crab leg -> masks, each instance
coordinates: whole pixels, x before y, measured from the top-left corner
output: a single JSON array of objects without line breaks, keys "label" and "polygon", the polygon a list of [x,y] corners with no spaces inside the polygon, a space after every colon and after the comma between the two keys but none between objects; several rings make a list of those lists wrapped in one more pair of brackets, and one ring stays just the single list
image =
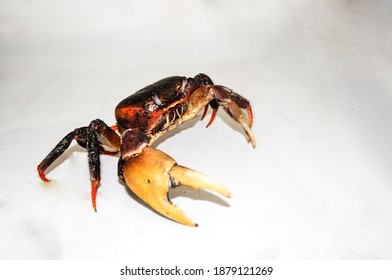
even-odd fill
[{"label": "crab leg", "polygon": [[171,201],[168,196],[169,188],[181,185],[196,189],[207,189],[218,193],[227,197],[231,196],[229,191],[216,181],[196,171],[177,165],[176,161],[163,152],[151,147],[145,147],[141,153],[137,156],[128,158],[123,165],[123,173],[126,184],[135,194],[159,213],[179,223],[190,226],[198,226],[193,222],[175,205]]},{"label": "crab leg", "polygon": [[69,147],[72,141],[75,137],[75,133],[76,129],[75,130],[67,134],[55,147],[42,161],[37,167],[37,170],[40,177],[43,181],[48,182],[50,181],[45,175],[44,171]]},{"label": "crab leg", "polygon": [[100,180],[100,158],[99,160],[100,153],[108,153],[117,152],[120,147],[120,137],[114,131],[115,127],[110,127],[101,120],[97,119],[91,122],[89,126],[78,128],[66,135],[44,159],[38,166],[37,169],[39,175],[43,181],[47,182],[50,180],[45,177],[45,170],[60,156],[61,156],[70,145],[73,139],[77,141],[79,145],[87,149],[88,153],[88,158],[91,186],[91,197],[94,210],[96,211],[96,195]]}]

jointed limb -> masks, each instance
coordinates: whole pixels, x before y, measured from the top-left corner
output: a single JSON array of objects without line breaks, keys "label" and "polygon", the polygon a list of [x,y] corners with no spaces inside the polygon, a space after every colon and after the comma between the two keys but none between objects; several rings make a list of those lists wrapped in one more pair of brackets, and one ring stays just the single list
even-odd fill
[{"label": "jointed limb", "polygon": [[87,149],[90,175],[92,204],[95,211],[96,211],[96,196],[97,190],[100,180],[100,153],[107,152],[111,153],[119,151],[120,147],[120,136],[110,127],[101,120],[97,119],[91,122],[89,126],[78,128],[66,135],[44,159],[37,167],[38,172],[42,180],[47,182],[49,181],[46,177],[44,172],[60,155],[64,153],[74,139],[78,142],[79,145]]}]

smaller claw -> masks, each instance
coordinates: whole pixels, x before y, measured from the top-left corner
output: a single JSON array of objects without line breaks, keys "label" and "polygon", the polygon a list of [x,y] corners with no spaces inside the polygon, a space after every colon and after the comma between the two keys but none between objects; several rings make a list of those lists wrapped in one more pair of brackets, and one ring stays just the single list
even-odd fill
[{"label": "smaller claw", "polygon": [[171,201],[168,196],[169,187],[174,187],[179,185],[183,185],[195,189],[208,189],[229,197],[231,196],[229,191],[216,181],[200,173],[185,167],[180,166],[176,164],[175,160],[170,157],[161,151],[147,146],[143,150],[138,156],[128,158],[124,164],[123,169],[124,178],[127,185],[135,194],[159,213],[179,223],[194,227],[198,225],[193,222],[175,205]]},{"label": "smaller claw", "polygon": [[254,149],[256,146],[256,142],[255,138],[251,129],[251,124],[252,117],[250,117],[249,123],[245,116],[242,112],[240,108],[233,102],[231,102],[227,105],[228,106],[224,108],[229,115],[241,125],[244,130],[245,133],[247,138],[247,141],[251,143]]},{"label": "smaller claw", "polygon": [[[256,146],[256,142],[255,138],[251,129],[253,122],[253,115],[251,107],[248,100],[238,94],[235,93],[230,89],[223,86],[213,86],[210,88],[215,98],[216,102],[229,114],[231,118],[238,122],[243,128],[247,138],[248,142],[250,142],[255,149]],[[242,109],[247,111],[248,118],[247,119],[242,111]]]}]

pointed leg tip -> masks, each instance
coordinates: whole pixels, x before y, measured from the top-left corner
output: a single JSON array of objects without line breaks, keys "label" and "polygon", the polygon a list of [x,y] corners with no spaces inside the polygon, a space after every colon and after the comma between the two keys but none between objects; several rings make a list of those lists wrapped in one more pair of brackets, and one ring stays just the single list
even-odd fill
[{"label": "pointed leg tip", "polygon": [[99,180],[95,180],[91,181],[91,195],[92,205],[95,212],[97,212],[96,198],[98,185],[99,185]]},{"label": "pointed leg tip", "polygon": [[45,175],[43,170],[38,166],[37,169],[39,175],[42,181],[43,180],[44,182],[48,182],[50,181]]},{"label": "pointed leg tip", "polygon": [[40,175],[41,179],[45,182],[50,182],[50,180],[49,179],[44,176],[46,175]]},{"label": "pointed leg tip", "polygon": [[94,212],[97,212],[96,198],[94,197],[92,197],[92,205]]}]

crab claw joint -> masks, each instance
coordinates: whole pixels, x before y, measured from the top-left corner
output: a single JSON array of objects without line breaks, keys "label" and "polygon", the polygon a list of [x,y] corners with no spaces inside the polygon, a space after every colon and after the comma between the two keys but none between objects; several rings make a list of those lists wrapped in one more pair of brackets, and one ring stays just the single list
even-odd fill
[{"label": "crab claw joint", "polygon": [[177,165],[176,161],[161,151],[150,147],[145,147],[141,153],[137,156],[128,158],[125,163],[123,169],[124,178],[128,187],[140,198],[155,210],[161,214],[179,223],[190,226],[198,226],[193,222],[175,205],[171,202],[168,196],[169,188],[182,185],[195,189],[209,189],[229,198],[231,195],[229,191],[216,181],[196,171]]}]

